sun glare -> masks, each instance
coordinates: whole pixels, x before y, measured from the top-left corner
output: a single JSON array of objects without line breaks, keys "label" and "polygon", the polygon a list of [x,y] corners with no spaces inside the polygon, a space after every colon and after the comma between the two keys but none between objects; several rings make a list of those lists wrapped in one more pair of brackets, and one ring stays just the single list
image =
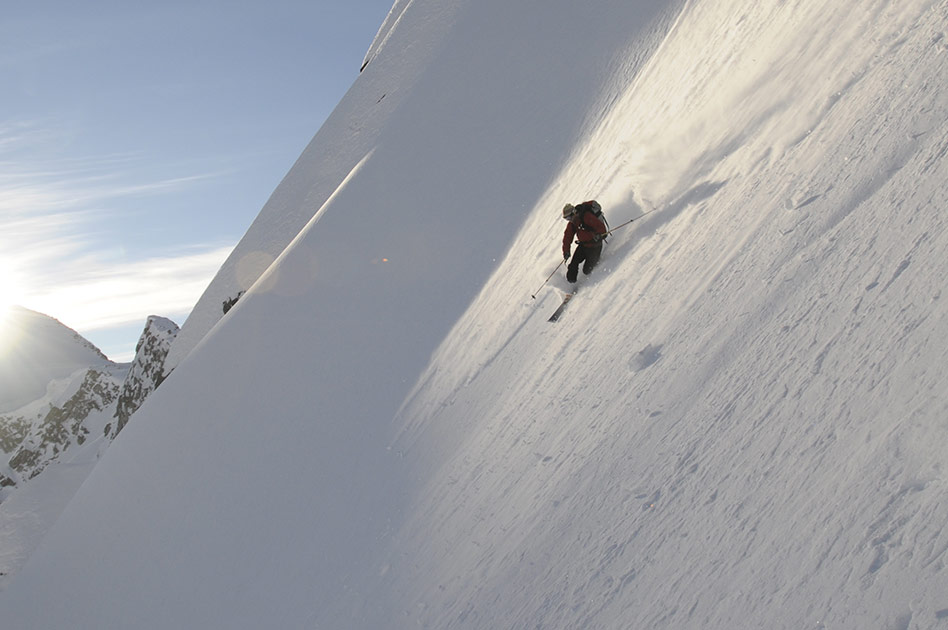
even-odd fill
[{"label": "sun glare", "polygon": [[4,277],[0,277],[0,316],[5,316],[14,302],[14,298],[12,297],[12,293],[15,289],[10,281]]},{"label": "sun glare", "polygon": [[12,337],[13,331],[9,325],[11,318],[11,304],[5,301],[0,301],[0,360],[2,360],[7,356],[8,352],[14,341]]},{"label": "sun glare", "polygon": [[9,345],[9,335],[8,324],[12,315],[11,310],[14,305],[18,303],[21,295],[15,280],[9,270],[3,270],[0,266],[0,351],[4,346]]}]

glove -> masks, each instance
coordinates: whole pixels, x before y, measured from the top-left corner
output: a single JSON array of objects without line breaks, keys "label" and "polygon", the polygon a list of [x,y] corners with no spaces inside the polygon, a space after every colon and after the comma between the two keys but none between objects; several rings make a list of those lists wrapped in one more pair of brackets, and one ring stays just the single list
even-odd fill
[{"label": "glove", "polygon": [[570,258],[571,254],[569,252],[565,252],[564,250],[564,262],[568,261]]}]

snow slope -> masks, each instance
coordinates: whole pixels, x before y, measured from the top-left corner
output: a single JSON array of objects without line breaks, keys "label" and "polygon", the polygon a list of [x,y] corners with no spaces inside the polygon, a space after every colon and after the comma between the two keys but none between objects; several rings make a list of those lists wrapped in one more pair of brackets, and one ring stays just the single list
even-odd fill
[{"label": "snow slope", "polygon": [[[948,628],[948,485],[946,479],[948,313],[941,293],[946,264],[948,105],[944,1],[862,2],[667,2],[600,0],[596,4],[414,1],[395,5],[401,12],[363,74],[276,192],[294,219],[313,213],[233,310],[197,344],[114,443],[31,561],[0,597],[0,615],[20,628],[312,627],[327,628]],[[553,288],[528,298],[558,263],[562,202],[599,197],[613,224],[652,211],[612,237],[602,263],[555,326],[545,320],[559,300]],[[354,137],[353,121],[372,139],[342,155],[331,175],[297,168]],[[272,199],[241,245],[247,251],[285,227]]]},{"label": "snow slope", "polygon": [[104,426],[113,420],[114,406],[102,411],[95,411],[86,418],[84,426],[89,429],[90,438],[82,444],[73,444],[58,458],[43,469],[42,473],[17,488],[0,505],[0,588],[4,588],[14,577],[40,543],[48,530],[54,524],[110,443],[104,433]]}]

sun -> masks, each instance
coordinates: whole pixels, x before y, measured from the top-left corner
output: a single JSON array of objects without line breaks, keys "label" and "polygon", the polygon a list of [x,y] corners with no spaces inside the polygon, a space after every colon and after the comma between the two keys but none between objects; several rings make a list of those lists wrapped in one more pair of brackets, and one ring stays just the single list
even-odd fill
[{"label": "sun", "polygon": [[0,301],[0,361],[4,360],[7,356],[9,349],[13,346],[15,339],[14,328],[11,326],[12,322],[12,303],[5,301]]},{"label": "sun", "polygon": [[16,305],[20,302],[23,295],[15,276],[11,269],[8,266],[0,264],[0,343],[2,343],[5,336],[7,325],[12,315],[12,307]]},{"label": "sun", "polygon": [[17,315],[19,311],[13,307],[21,305],[25,295],[11,266],[0,261],[0,363],[6,363],[11,357],[10,352],[18,346],[20,326]]}]

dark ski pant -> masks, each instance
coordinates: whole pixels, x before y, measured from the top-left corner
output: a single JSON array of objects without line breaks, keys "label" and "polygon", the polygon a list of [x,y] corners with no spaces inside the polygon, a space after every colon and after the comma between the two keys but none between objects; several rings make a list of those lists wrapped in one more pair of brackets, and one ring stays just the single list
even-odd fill
[{"label": "dark ski pant", "polygon": [[577,279],[580,264],[583,264],[583,271],[584,275],[588,275],[595,267],[599,262],[602,250],[602,243],[592,245],[578,245],[570,260],[567,270],[567,281],[571,283],[575,283]]}]

